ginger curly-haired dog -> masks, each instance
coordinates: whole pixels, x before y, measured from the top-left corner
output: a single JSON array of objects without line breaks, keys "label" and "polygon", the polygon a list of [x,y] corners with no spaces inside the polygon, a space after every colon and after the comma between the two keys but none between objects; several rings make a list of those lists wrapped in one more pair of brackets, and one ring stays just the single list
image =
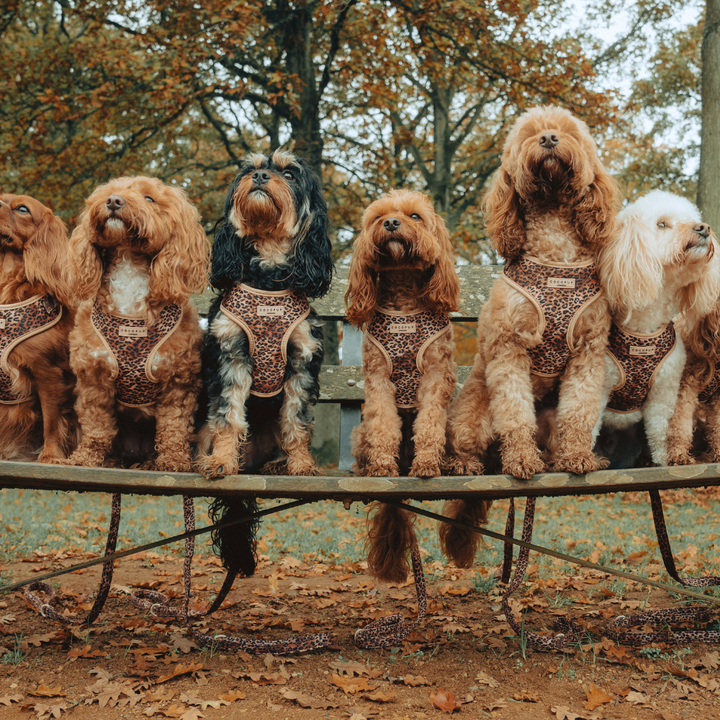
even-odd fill
[{"label": "ginger curly-haired dog", "polygon": [[[209,328],[203,351],[203,373],[208,396],[207,422],[202,430],[197,468],[208,478],[263,468],[263,472],[310,475],[318,472],[310,448],[315,405],[319,396],[319,374],[324,352],[322,325],[307,300],[325,295],[329,289],[333,270],[326,204],[319,177],[305,160],[278,149],[270,155],[252,154],[244,163],[226,195],[224,219],[217,228],[212,254],[211,284],[221,292],[209,310]],[[255,570],[254,526],[246,523],[218,531],[213,540],[226,567],[240,569],[247,576]],[[215,521],[227,521],[251,513],[256,508],[254,499],[219,498],[210,509]]]},{"label": "ginger curly-haired dog", "polygon": [[67,231],[65,225],[49,208],[27,195],[0,194],[0,458],[7,460],[37,460],[41,463],[64,457],[72,448],[76,425],[72,409],[74,380],[68,359],[68,336],[73,325],[72,296],[68,289],[67,274]]},{"label": "ginger curly-haired dog", "polygon": [[98,187],[89,197],[70,242],[74,294],[81,302],[70,338],[71,366],[77,377],[77,412],[82,438],[68,462],[75,465],[96,466],[115,464],[143,463],[145,467],[170,472],[192,471],[193,466],[190,443],[200,381],[200,347],[203,335],[196,309],[188,303],[191,294],[202,289],[207,281],[209,246],[197,212],[182,190],[164,184],[156,178],[121,177]]},{"label": "ginger curly-haired dog", "polygon": [[[619,195],[616,185],[599,160],[594,142],[584,123],[558,107],[537,107],[520,116],[506,140],[501,163],[484,202],[486,228],[494,248],[507,261],[504,274],[493,286],[478,322],[478,349],[469,378],[450,407],[448,427],[448,470],[456,474],[482,474],[486,452],[493,438],[499,439],[503,472],[525,480],[546,469],[537,441],[535,403],[557,390],[559,398],[551,464],[554,470],[585,473],[605,466],[593,453],[593,431],[600,414],[605,351],[610,321],[609,307],[600,287],[594,263],[597,253],[613,235]],[[441,540],[445,551],[460,566],[470,566],[476,552],[477,534],[441,525]],[[484,522],[489,505],[485,502],[451,501],[444,513],[474,524]]]},{"label": "ginger curly-haired dog", "polygon": [[679,453],[677,437],[672,457],[668,456],[668,426],[675,410],[686,356],[683,338],[676,332],[672,320],[680,312],[692,350],[704,348],[703,335],[712,341],[708,323],[702,320],[716,305],[720,283],[720,258],[709,226],[702,222],[699,211],[690,201],[663,191],[653,191],[624,209],[618,216],[619,232],[601,251],[599,261],[604,285],[613,315],[603,396],[607,403],[602,420],[603,426],[622,431],[643,420],[652,460],[658,465],[688,460],[689,444],[692,438],[692,416],[708,367],[704,350],[699,357],[692,352],[686,373],[682,408],[675,420],[676,427],[685,425],[685,449]]},{"label": "ginger curly-haired dog", "polygon": [[[354,245],[346,296],[348,322],[365,329],[363,340],[363,364],[365,399],[361,424],[353,431],[352,439],[356,473],[366,476],[395,476],[402,474],[423,478],[439,475],[444,451],[447,409],[456,384],[453,335],[448,312],[458,310],[459,286],[449,236],[444,223],[425,194],[395,189],[372,204],[364,212],[361,232]],[[408,512],[380,503],[371,523],[368,563],[371,574],[382,580],[397,582],[404,580],[409,569],[407,553],[415,537]]]}]

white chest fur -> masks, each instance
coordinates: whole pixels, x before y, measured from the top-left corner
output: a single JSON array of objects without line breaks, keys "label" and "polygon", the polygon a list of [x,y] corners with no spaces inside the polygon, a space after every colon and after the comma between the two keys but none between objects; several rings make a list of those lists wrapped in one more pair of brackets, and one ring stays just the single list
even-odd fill
[{"label": "white chest fur", "polygon": [[146,303],[149,287],[149,273],[145,267],[133,264],[127,257],[123,257],[115,266],[108,275],[108,287],[110,304],[109,311],[130,316],[142,314],[146,309]]}]

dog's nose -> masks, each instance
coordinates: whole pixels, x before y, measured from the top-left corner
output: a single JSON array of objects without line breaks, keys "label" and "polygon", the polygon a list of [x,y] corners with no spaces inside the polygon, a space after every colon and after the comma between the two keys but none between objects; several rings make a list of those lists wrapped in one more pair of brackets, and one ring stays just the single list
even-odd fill
[{"label": "dog's nose", "polygon": [[111,211],[115,211],[121,209],[125,204],[124,198],[118,195],[112,195],[107,199],[106,204],[107,208]]},{"label": "dog's nose", "polygon": [[707,238],[711,234],[711,230],[710,226],[706,223],[698,223],[693,227],[693,231],[699,234],[703,237]]},{"label": "dog's nose", "polygon": [[539,144],[543,147],[547,149],[551,149],[558,145],[559,139],[556,133],[544,133],[539,140]]},{"label": "dog's nose", "polygon": [[394,218],[390,218],[385,220],[383,224],[385,229],[389,232],[395,232],[401,225],[400,221]]},{"label": "dog's nose", "polygon": [[263,170],[258,170],[253,173],[252,178],[255,184],[259,186],[266,184],[270,179],[270,175],[267,171]]}]

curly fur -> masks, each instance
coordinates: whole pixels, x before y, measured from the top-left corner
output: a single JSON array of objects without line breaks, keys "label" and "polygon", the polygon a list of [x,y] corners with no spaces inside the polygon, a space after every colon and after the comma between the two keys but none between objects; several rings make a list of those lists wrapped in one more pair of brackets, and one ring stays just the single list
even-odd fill
[{"label": "curly fur", "polygon": [[32,400],[17,404],[0,404],[0,458],[7,460],[37,460],[42,463],[65,457],[74,444],[76,421],[72,408],[74,379],[69,366],[68,337],[73,324],[74,304],[68,282],[67,230],[64,224],[50,209],[31,197],[24,195],[0,194],[0,304],[14,304],[38,295],[50,294],[63,304],[61,321],[43,332],[24,340],[9,354],[8,363],[14,373],[14,389],[21,395],[32,394]]},{"label": "curly fur", "polygon": [[[196,309],[189,303],[190,295],[206,286],[209,261],[209,246],[196,211],[182,190],[165,185],[155,178],[141,177],[121,177],[97,188],[88,199],[70,243],[74,293],[81,302],[70,341],[71,365],[78,378],[76,408],[81,428],[81,441],[68,463],[92,466],[143,463],[145,467],[172,472],[189,471],[193,468],[190,441],[200,382],[200,348],[202,334]],[[150,327],[167,303],[177,303],[184,311],[179,327],[168,337],[153,361],[153,373],[159,382],[159,394],[153,405],[137,408],[125,407],[116,401],[111,358],[100,336],[93,329],[90,317],[96,299],[104,313],[143,317]],[[118,434],[120,424],[126,432]]]},{"label": "curly fur", "polygon": [[[208,478],[263,468],[263,472],[313,476],[317,470],[309,449],[316,402],[319,396],[319,374],[324,352],[322,326],[314,311],[290,333],[282,391],[277,396],[263,397],[250,394],[254,362],[245,330],[219,310],[224,293],[240,282],[258,290],[295,290],[317,299],[329,290],[333,269],[327,210],[319,179],[305,160],[277,149],[271,156],[253,155],[246,160],[227,193],[223,220],[217,225],[211,263],[211,283],[220,293],[209,311],[209,329],[203,349],[203,371],[208,400],[207,422],[200,432],[198,468]],[[217,532],[215,545],[225,564],[240,563],[247,569],[254,567],[254,526],[240,525]],[[246,513],[246,508],[218,498],[214,506],[217,517],[228,521]],[[232,559],[231,552],[244,557]]]},{"label": "curly fur", "polygon": [[[503,280],[496,281],[478,323],[478,349],[469,378],[449,409],[446,470],[456,474],[480,474],[489,446],[496,437],[500,441],[503,472],[525,480],[546,469],[536,440],[537,426],[534,403],[558,390],[557,435],[553,440],[552,467],[581,474],[605,466],[592,452],[593,431],[599,417],[605,353],[610,317],[607,302],[601,297],[583,310],[575,322],[571,356],[560,379],[532,374],[528,350],[540,343],[539,315],[527,298]],[[619,195],[614,182],[602,166],[586,126],[567,111],[554,107],[537,107],[521,115],[506,140],[500,169],[496,172],[484,204],[486,228],[495,249],[508,261],[526,253],[544,263],[577,263],[593,259],[613,236]],[[445,552],[456,562],[466,567],[476,539],[474,532],[442,529]],[[447,510],[480,522],[490,505],[477,501],[453,502]]]},{"label": "curly fur", "polygon": [[[377,307],[402,312],[426,309],[448,312],[458,310],[459,286],[449,236],[443,220],[435,211],[429,199],[419,192],[392,191],[370,205],[364,212],[362,230],[354,245],[346,297],[348,320],[359,328],[371,321]],[[365,402],[360,426],[354,430],[352,437],[355,473],[367,476],[396,476],[400,473],[418,477],[439,476],[442,461],[447,410],[456,382],[452,332],[451,327],[429,344],[425,352],[416,408],[398,408],[387,362],[378,347],[365,336],[363,342],[363,369],[365,380]],[[409,514],[381,504],[373,519],[369,536],[370,548],[368,563],[371,571],[378,579],[396,582],[405,577],[409,568],[407,554],[414,535]]]},{"label": "curly fur", "polygon": [[[720,280],[720,257],[709,227],[701,222],[700,213],[689,200],[661,191],[653,191],[626,208],[618,215],[619,229],[612,241],[601,250],[599,261],[601,274],[615,322],[632,332],[651,334],[666,326],[680,311],[683,315],[684,334],[694,335],[702,320],[716,305]],[[623,430],[643,420],[653,462],[664,466],[668,460],[668,426],[676,407],[686,355],[682,334],[678,333],[675,346],[658,370],[645,401],[638,411],[623,413],[606,408],[602,419],[603,427]],[[621,380],[619,368],[608,358],[603,398],[605,403],[613,388]]]}]

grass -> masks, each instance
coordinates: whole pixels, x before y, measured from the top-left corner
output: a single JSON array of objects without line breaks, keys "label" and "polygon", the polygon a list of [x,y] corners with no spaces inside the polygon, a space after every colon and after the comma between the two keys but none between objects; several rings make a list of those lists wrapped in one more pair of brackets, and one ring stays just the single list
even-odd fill
[{"label": "grass", "polygon": [[[595,552],[601,563],[614,564],[633,555],[634,563],[627,568],[634,573],[664,574],[653,528],[649,503],[643,494],[616,494],[582,498],[539,498],[533,542],[587,559]],[[103,551],[110,511],[110,496],[106,494],[4,489],[0,490],[0,560],[7,561],[41,552],[99,553]],[[357,503],[347,512],[339,502],[325,501],[265,518],[260,529],[260,552],[274,561],[288,554],[307,562],[351,563],[364,559],[365,510]],[[679,567],[691,561],[698,566],[698,574],[719,574],[715,545],[720,501],[708,500],[704,504],[676,502],[666,505],[666,519]],[[118,550],[184,532],[180,497],[124,496]],[[503,546],[489,539],[479,551],[472,580],[474,589],[485,594],[493,587],[492,571],[502,562]],[[423,560],[429,574],[446,566],[438,545],[436,523],[418,516],[416,525]],[[578,567],[549,557],[532,554],[530,560],[541,578],[578,573]],[[491,511],[489,529],[503,533],[507,502],[499,501]],[[197,527],[209,524],[206,500],[195,501]],[[197,553],[210,552],[209,536],[197,538]],[[184,550],[181,542],[165,547],[163,551],[178,554]],[[425,507],[440,513],[441,502],[420,502]],[[615,592],[627,588],[622,581],[608,585]],[[518,503],[518,516],[522,514],[523,501]],[[264,501],[265,508],[277,501]],[[518,518],[517,536],[522,521]]]}]

